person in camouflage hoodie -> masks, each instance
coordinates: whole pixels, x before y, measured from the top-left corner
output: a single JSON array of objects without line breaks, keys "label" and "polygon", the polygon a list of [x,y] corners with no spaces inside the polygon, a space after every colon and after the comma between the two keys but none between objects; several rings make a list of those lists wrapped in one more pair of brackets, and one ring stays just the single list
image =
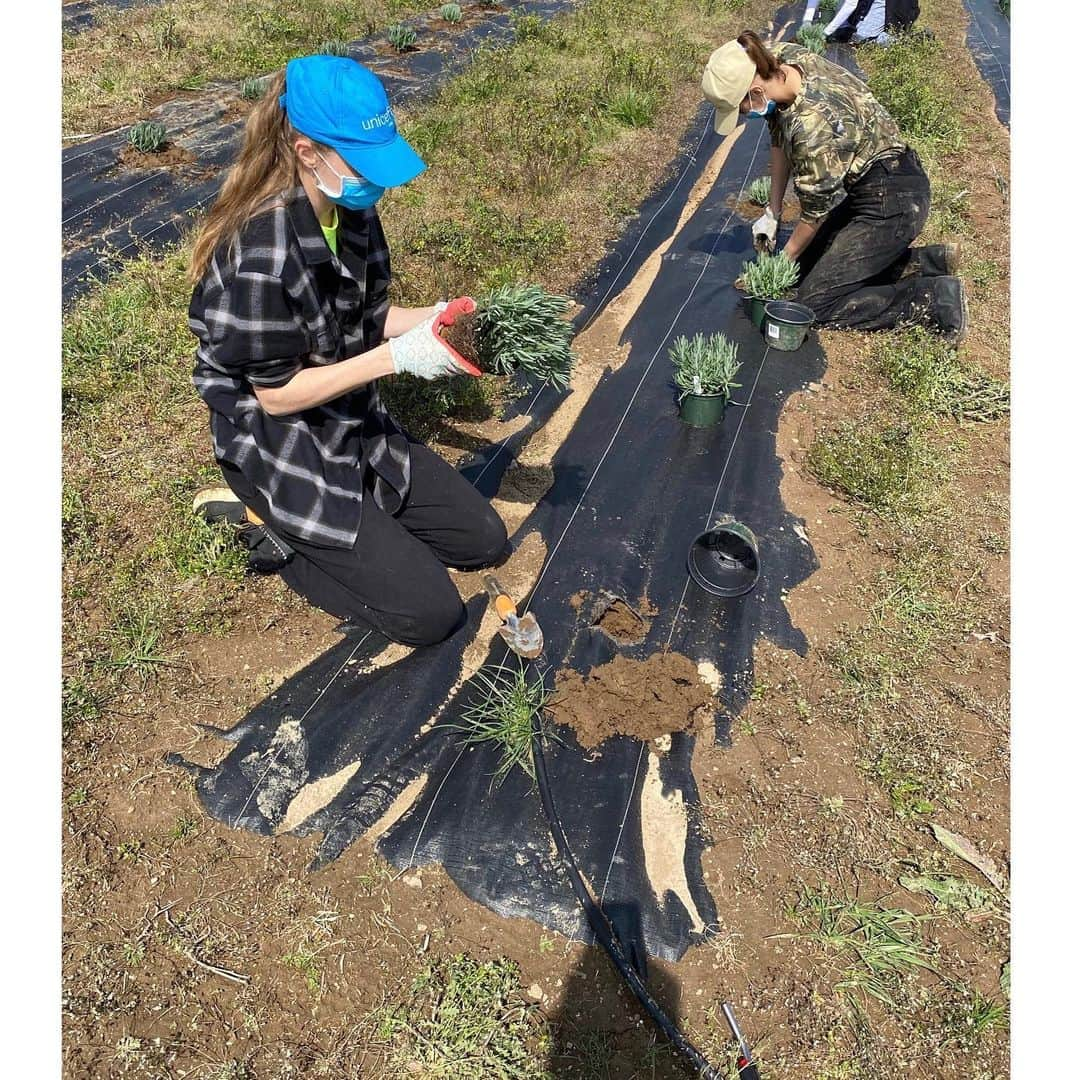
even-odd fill
[{"label": "person in camouflage hoodie", "polygon": [[712,54],[702,80],[703,92],[715,107],[715,128],[722,136],[732,133],[740,117],[765,119],[771,134],[769,207],[753,228],[755,247],[774,250],[784,195],[790,178],[801,207],[800,218],[783,250],[800,268],[799,300],[811,308],[820,324],[864,330],[888,329],[905,322],[929,325],[957,342],[967,329],[966,301],[962,281],[955,275],[956,245],[911,246],[927,221],[930,201],[930,183],[914,150],[908,147],[893,119],[857,77],[797,44],[785,42],[770,52],[755,33],[747,31]]}]

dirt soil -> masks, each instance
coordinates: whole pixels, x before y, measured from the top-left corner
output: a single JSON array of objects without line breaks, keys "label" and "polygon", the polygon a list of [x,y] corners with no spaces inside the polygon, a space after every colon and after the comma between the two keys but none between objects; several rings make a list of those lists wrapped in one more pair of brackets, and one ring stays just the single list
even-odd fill
[{"label": "dirt soil", "polygon": [[583,675],[571,669],[563,669],[558,673],[551,705],[552,714],[559,723],[570,724],[583,748],[595,749],[613,735],[626,735],[645,741],[688,729],[696,720],[711,717],[716,703],[710,688],[701,680],[697,666],[683,655],[668,652],[655,654],[643,662],[621,655]]},{"label": "dirt soil", "polygon": [[[726,204],[732,207],[740,217],[750,222],[756,221],[765,211],[765,207],[747,200],[737,200],[735,196],[730,196]],[[798,220],[801,210],[799,202],[789,194],[783,201],[782,207],[781,222],[789,224]]]},{"label": "dirt soil", "polygon": [[142,152],[129,144],[119,153],[117,168],[125,170],[160,169],[158,168],[173,169],[188,165],[196,161],[196,157],[190,150],[173,143],[169,143],[158,152],[150,153]]},{"label": "dirt soil", "polygon": [[642,641],[648,628],[648,622],[638,615],[625,601],[615,598],[593,624],[620,644],[633,644]]},{"label": "dirt soil", "polygon": [[489,373],[493,373],[481,363],[480,344],[475,313],[470,313],[456,316],[454,323],[442,328],[441,335],[446,342],[462,356],[476,366]]}]

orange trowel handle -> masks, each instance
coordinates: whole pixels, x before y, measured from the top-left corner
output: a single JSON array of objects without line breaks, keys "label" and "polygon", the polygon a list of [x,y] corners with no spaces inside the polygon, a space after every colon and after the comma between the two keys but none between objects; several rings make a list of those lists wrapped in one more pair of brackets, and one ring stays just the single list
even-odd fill
[{"label": "orange trowel handle", "polygon": [[505,621],[509,615],[516,615],[516,606],[514,602],[505,592],[495,577],[489,574],[485,574],[482,579],[485,588],[501,620]]}]

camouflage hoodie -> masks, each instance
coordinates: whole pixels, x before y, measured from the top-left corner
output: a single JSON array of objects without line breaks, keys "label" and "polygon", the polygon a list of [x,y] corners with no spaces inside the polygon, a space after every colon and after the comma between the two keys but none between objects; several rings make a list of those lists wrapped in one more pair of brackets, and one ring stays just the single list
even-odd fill
[{"label": "camouflage hoodie", "polygon": [[794,43],[783,43],[773,51],[781,62],[798,67],[803,73],[803,85],[793,103],[785,109],[778,109],[767,119],[774,146],[782,148],[791,166],[794,188],[801,202],[803,220],[817,224],[844,199],[848,188],[865,174],[874,162],[907,147],[895,122],[858,78],[822,57]]}]

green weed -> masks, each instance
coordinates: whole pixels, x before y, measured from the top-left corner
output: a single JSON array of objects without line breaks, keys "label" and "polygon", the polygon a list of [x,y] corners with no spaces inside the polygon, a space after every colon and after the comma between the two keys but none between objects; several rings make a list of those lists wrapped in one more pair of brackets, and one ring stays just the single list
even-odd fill
[{"label": "green weed", "polygon": [[237,540],[235,527],[226,523],[208,523],[199,516],[191,512],[186,503],[164,522],[161,530],[148,547],[147,554],[151,559],[159,559],[172,568],[181,581],[219,575],[231,581],[242,581],[247,568],[247,552]]},{"label": "green weed", "polygon": [[65,318],[62,336],[62,390],[65,415],[114,397],[118,391],[134,383],[163,382],[167,390],[190,393],[190,359],[193,343],[186,316],[191,290],[185,279],[188,253],[179,247],[156,259],[146,254],[127,263],[106,285],[87,294]]},{"label": "green weed", "polygon": [[607,113],[616,121],[629,127],[647,127],[653,122],[658,108],[658,101],[655,95],[632,86],[625,86],[612,94],[607,103]]},{"label": "green weed", "polygon": [[462,8],[456,3],[448,3],[442,5],[439,10],[440,16],[443,20],[452,23],[457,23],[461,21],[462,17]]},{"label": "green weed", "polygon": [[956,350],[938,335],[923,327],[911,327],[900,331],[881,335],[876,342],[876,360],[892,388],[902,394],[916,410],[970,421],[987,421],[997,419],[1009,412],[1009,387],[961,361]]},{"label": "green weed", "polygon": [[171,664],[171,655],[164,650],[165,628],[163,614],[160,606],[151,601],[129,600],[121,610],[113,626],[107,633],[114,643],[110,658],[102,662],[105,666],[113,668],[121,675],[130,673],[144,683],[157,675],[161,667]]},{"label": "green weed", "polygon": [[416,977],[398,1001],[373,1013],[376,1037],[386,1045],[392,1067],[401,1075],[414,1072],[444,1080],[470,1080],[481,1076],[501,1080],[541,1080],[545,1067],[534,1045],[544,1038],[543,1023],[536,1007],[520,999],[518,968],[506,958],[481,963],[462,953],[430,964]]},{"label": "green weed", "polygon": [[857,49],[858,61],[867,75],[867,82],[873,94],[897,122],[904,135],[933,151],[958,151],[963,148],[965,141],[961,119],[952,99],[955,92],[951,70],[943,59],[941,41],[916,33],[897,34],[886,49],[871,44]]},{"label": "green weed", "polygon": [[61,704],[62,729],[65,735],[79,727],[92,722],[100,716],[100,699],[98,694],[85,677],[80,675],[64,676],[62,681]]},{"label": "green weed", "polygon": [[442,429],[446,418],[482,420],[490,417],[503,400],[505,380],[492,376],[454,376],[444,380],[428,381],[406,375],[399,375],[385,381],[381,386],[381,395],[387,406],[413,436],[425,441],[437,435]]},{"label": "green weed", "polygon": [[515,767],[523,769],[529,777],[535,779],[532,755],[533,718],[538,715],[543,723],[544,711],[549,695],[542,674],[530,681],[526,670],[521,665],[507,666],[498,665],[481,669],[474,678],[474,693],[469,705],[461,712],[460,723],[445,725],[464,734],[464,745],[494,743],[501,754],[491,783],[498,787]]},{"label": "green weed", "polygon": [[846,994],[857,994],[876,999],[895,1012],[899,1007],[899,998],[907,981],[922,971],[936,972],[919,930],[926,917],[916,915],[904,909],[884,907],[834,895],[826,885],[818,889],[804,888],[796,905],[788,914],[805,927],[804,938],[815,941],[850,965],[836,984],[836,989]]},{"label": "green weed", "polygon": [[325,40],[314,50],[317,54],[341,57],[346,57],[350,55],[349,42],[338,39]]},{"label": "green weed", "polygon": [[876,511],[893,513],[916,512],[921,507],[930,475],[928,451],[920,434],[910,426],[868,419],[861,421],[845,421],[838,426],[817,436],[808,453],[808,463],[812,472],[821,483]]},{"label": "green weed", "polygon": [[305,946],[302,946],[286,954],[282,958],[283,963],[301,973],[311,993],[316,995],[320,992],[322,985],[322,971],[318,961],[318,954]]}]

